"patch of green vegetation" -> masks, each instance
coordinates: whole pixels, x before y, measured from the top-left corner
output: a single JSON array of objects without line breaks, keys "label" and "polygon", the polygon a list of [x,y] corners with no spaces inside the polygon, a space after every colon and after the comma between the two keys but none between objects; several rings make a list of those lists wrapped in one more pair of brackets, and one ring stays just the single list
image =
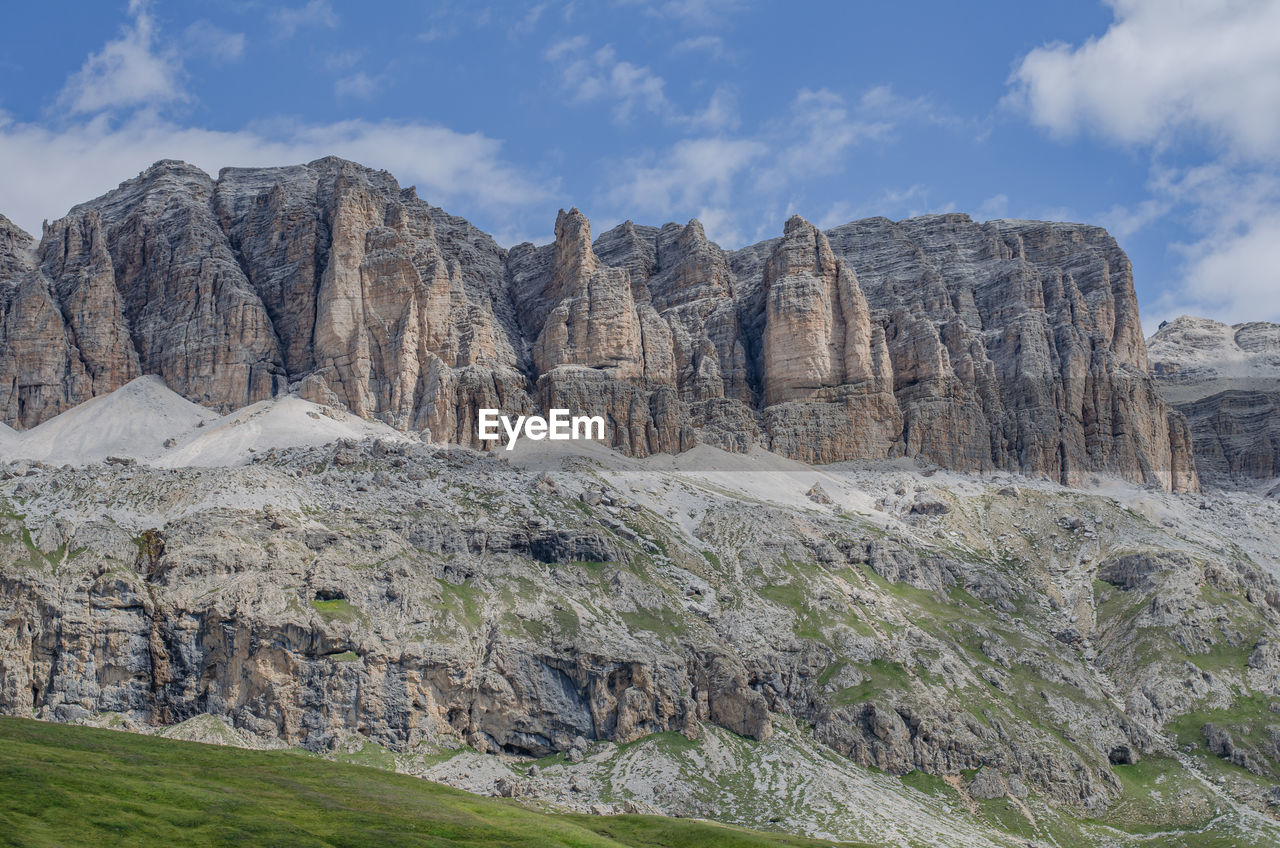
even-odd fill
[{"label": "patch of green vegetation", "polygon": [[[1269,724],[1276,724],[1271,719],[1275,714],[1270,711],[1270,704],[1276,700],[1261,693],[1238,698],[1230,707],[1198,710],[1183,715],[1170,722],[1165,729],[1175,737],[1180,747],[1191,748],[1199,760],[1210,772],[1234,779],[1243,780],[1268,788],[1272,782],[1207,751],[1203,731],[1204,726],[1211,723],[1231,734],[1233,742],[1239,747],[1256,751],[1265,750],[1270,743]],[[1265,763],[1265,756],[1254,756]]]},{"label": "patch of green vegetation", "polygon": [[631,630],[641,630],[651,632],[661,636],[677,636],[687,631],[684,619],[680,612],[666,607],[662,607],[654,610],[638,607],[634,611],[620,612],[619,616],[626,622]]},{"label": "patch of green vegetation", "polygon": [[946,796],[954,794],[954,790],[940,777],[916,769],[900,777],[902,783],[915,789],[925,794],[939,796]]},{"label": "patch of green vegetation", "polygon": [[798,581],[790,583],[769,585],[758,590],[762,596],[796,613],[797,617],[795,635],[800,638],[819,642],[824,641],[824,630],[822,618],[808,604],[803,585]]},{"label": "patch of green vegetation", "polygon": [[360,660],[359,655],[353,651],[348,650],[342,652],[326,655],[326,658],[334,662],[356,662]]},{"label": "patch of green vegetation", "polygon": [[850,705],[864,702],[883,692],[897,690],[909,690],[912,685],[912,679],[905,666],[899,662],[878,658],[864,664],[858,664],[857,668],[864,673],[865,678],[860,684],[840,690],[832,696],[832,703],[838,705]]},{"label": "patch of green vegetation", "polygon": [[1230,671],[1243,673],[1247,667],[1248,660],[1252,652],[1252,647],[1255,643],[1256,639],[1248,639],[1244,645],[1232,645],[1224,641],[1217,642],[1205,653],[1187,655],[1188,659],[1198,667],[1206,671],[1220,673]]},{"label": "patch of green vegetation", "polygon": [[777,834],[765,834],[727,826],[699,823],[693,828],[694,823],[653,816],[612,816],[596,817],[575,815],[565,817],[620,845],[636,846],[636,848],[717,848],[767,846],[851,846],[855,843],[833,843],[827,840],[818,841]]},{"label": "patch of green vegetation", "polygon": [[[20,546],[25,549],[25,553],[16,554],[8,561],[13,565],[38,569],[51,568],[56,572],[57,567],[65,560],[71,560],[83,553],[86,549],[82,547],[69,552],[65,543],[48,553],[43,552],[36,544],[28,527],[20,523],[10,532],[0,531],[0,545]],[[4,508],[0,509],[0,517],[13,521],[22,522],[26,516],[15,512],[7,506],[7,502],[0,500],[0,504],[6,504]]]},{"label": "patch of green vegetation", "polygon": [[876,637],[876,631],[861,615],[858,608],[845,604],[836,592],[831,593],[834,598],[814,601],[809,593],[812,588],[830,584],[830,572],[812,563],[799,563],[786,559],[783,569],[788,575],[786,582],[773,582],[756,590],[762,597],[793,612],[796,617],[794,633],[799,638],[823,644],[834,645],[839,641],[839,631],[846,628],[861,636]]},{"label": "patch of green vegetation", "polygon": [[11,501],[5,498],[0,498],[0,518],[4,518],[21,522],[25,520],[26,514],[19,511]]},{"label": "patch of green vegetation", "polygon": [[567,606],[563,606],[553,610],[553,618],[556,628],[561,634],[568,635],[577,633],[581,625],[579,618],[575,612]]},{"label": "patch of green vegetation", "polygon": [[540,620],[524,618],[513,613],[507,613],[503,615],[504,630],[509,633],[516,634],[523,633],[537,642],[542,643],[546,641],[549,630],[546,624]]},{"label": "patch of green vegetation", "polygon": [[365,742],[357,751],[339,751],[334,755],[335,761],[395,772],[396,760],[394,753],[373,742]]},{"label": "patch of green vegetation", "polygon": [[1134,764],[1113,766],[1112,771],[1122,784],[1123,790],[1121,798],[1100,821],[1129,833],[1151,833],[1173,828],[1201,828],[1214,814],[1214,805],[1206,790],[1173,759],[1161,757],[1147,757]]},{"label": "patch of green vegetation", "polygon": [[185,846],[282,845],[321,848],[376,846],[572,848],[819,848],[833,843],[685,820],[645,816],[547,815],[504,800],[480,797],[404,775],[282,751],[251,751],[89,728],[0,717],[0,778],[6,790],[0,794],[0,844],[28,846]]},{"label": "patch of green vegetation", "polygon": [[846,660],[838,660],[825,667],[816,680],[819,688],[825,688],[830,682],[847,664]]},{"label": "patch of green vegetation", "polygon": [[441,606],[448,611],[462,624],[474,630],[483,626],[483,617],[481,609],[481,593],[469,581],[461,584],[455,584],[442,580],[438,580],[441,597]]},{"label": "patch of green vegetation", "polygon": [[345,598],[323,600],[313,600],[310,605],[318,611],[322,618],[328,621],[342,621],[353,622],[359,619],[358,610]]},{"label": "patch of green vegetation", "polygon": [[700,750],[700,745],[698,741],[689,739],[680,733],[672,731],[651,734],[630,742],[621,744],[617,746],[619,754],[637,746],[651,746],[668,755],[679,756],[688,752]]},{"label": "patch of green vegetation", "polygon": [[1010,799],[1003,797],[1001,798],[978,801],[979,809],[984,817],[1005,832],[1030,840],[1038,836],[1037,828],[1023,813],[1021,809]]}]

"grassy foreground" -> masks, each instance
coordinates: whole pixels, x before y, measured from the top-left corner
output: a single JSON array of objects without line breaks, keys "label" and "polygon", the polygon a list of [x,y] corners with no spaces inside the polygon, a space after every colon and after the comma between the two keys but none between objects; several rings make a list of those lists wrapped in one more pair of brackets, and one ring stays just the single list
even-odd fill
[{"label": "grassy foreground", "polygon": [[646,816],[603,817],[543,814],[505,801],[475,796],[427,781],[365,767],[330,762],[290,751],[262,752],[200,744],[120,732],[0,717],[0,846],[223,846],[518,846],[522,848],[658,848],[817,848],[831,843],[676,819]]}]

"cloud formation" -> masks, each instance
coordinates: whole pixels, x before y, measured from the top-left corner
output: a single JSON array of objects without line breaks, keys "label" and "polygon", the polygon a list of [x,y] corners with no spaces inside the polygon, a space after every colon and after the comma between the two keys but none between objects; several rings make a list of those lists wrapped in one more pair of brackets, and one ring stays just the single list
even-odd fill
[{"label": "cloud formation", "polygon": [[1025,106],[1034,122],[1058,135],[1071,136],[1083,129],[1126,143],[1165,144],[1168,134],[1201,134],[1238,155],[1271,159],[1280,149],[1280,49],[1276,49],[1280,25],[1280,4],[1270,0],[1110,0],[1116,19],[1103,35],[1075,46],[1059,42],[1033,50],[1022,59],[1013,74],[1014,98]]},{"label": "cloud formation", "polygon": [[672,114],[673,109],[664,92],[665,81],[647,67],[619,59],[614,48],[610,44],[591,51],[586,36],[575,36],[555,43],[543,54],[547,60],[559,65],[562,84],[575,100],[584,103],[603,100],[612,101],[614,120],[626,123],[639,109],[658,115]]},{"label": "cloud formation", "polygon": [[269,13],[269,17],[280,37],[290,38],[303,28],[321,28],[334,29],[339,25],[339,19],[328,0],[309,0],[305,5],[298,7],[288,7],[276,9]]},{"label": "cloud formation", "polygon": [[244,33],[232,32],[217,26],[206,20],[199,20],[188,26],[184,32],[187,52],[206,56],[217,62],[234,62],[243,57],[246,41]]},{"label": "cloud formation", "polygon": [[145,0],[131,0],[129,7],[130,23],[124,27],[119,37],[106,43],[101,50],[90,55],[79,70],[68,79],[57,99],[58,106],[74,114],[85,114],[121,108],[162,105],[189,99],[181,84],[182,73],[181,64],[176,50],[158,47],[156,27]]},{"label": "cloud formation", "polygon": [[[888,137],[895,125],[879,117],[867,117],[860,99],[851,106],[841,95],[826,89],[800,89],[793,98],[789,111],[777,120],[751,128],[748,134],[730,135],[722,131],[728,127],[711,127],[709,132],[680,139],[667,148],[621,162],[615,170],[621,177],[608,198],[624,214],[666,219],[692,214],[702,221],[709,237],[728,248],[740,247],[749,241],[775,234],[780,218],[794,211],[793,198],[806,182],[824,179],[843,171],[858,145]],[[887,196],[881,200],[894,200],[893,208],[835,204],[822,220],[842,224],[857,216],[856,211],[877,214],[907,207],[907,199]],[[698,130],[697,121],[685,121],[689,129]],[[913,186],[912,197],[921,189]]]}]

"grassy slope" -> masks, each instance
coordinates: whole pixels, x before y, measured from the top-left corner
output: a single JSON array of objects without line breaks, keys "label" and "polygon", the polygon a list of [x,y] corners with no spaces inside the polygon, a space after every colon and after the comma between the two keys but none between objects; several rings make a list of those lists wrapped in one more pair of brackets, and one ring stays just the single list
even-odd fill
[{"label": "grassy slope", "polygon": [[262,752],[183,742],[133,734],[0,717],[0,845],[41,846],[257,845],[302,846],[517,846],[524,848],[710,847],[717,848],[815,847],[831,843],[741,830],[691,821],[643,816],[594,817],[542,814],[505,801],[478,797],[412,777],[317,759],[295,752]]}]

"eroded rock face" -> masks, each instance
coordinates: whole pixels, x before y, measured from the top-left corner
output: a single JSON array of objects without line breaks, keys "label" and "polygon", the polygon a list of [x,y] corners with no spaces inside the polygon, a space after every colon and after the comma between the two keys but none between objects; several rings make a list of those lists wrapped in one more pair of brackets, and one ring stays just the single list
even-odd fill
[{"label": "eroded rock face", "polygon": [[1180,491],[1197,487],[1190,435],[1180,416],[1168,410],[1149,377],[1128,259],[1104,230],[1078,225],[998,220],[979,225],[963,215],[855,222],[824,233],[797,216],[787,222],[783,237],[729,253],[708,240],[698,221],[647,228],[628,221],[595,239],[581,211],[560,212],[554,244],[503,249],[471,225],[423,202],[389,175],[332,157],[292,168],[224,169],[216,180],[184,163],[164,162],[48,226],[39,246],[6,222],[0,230],[4,346],[0,367],[0,411],[6,423],[25,428],[142,374],[157,374],[185,397],[224,410],[289,391],[406,429],[430,430],[432,439],[480,447],[474,425],[481,406],[518,414],[559,405],[606,417],[610,444],[634,455],[685,450],[700,442],[739,451],[758,445],[807,462],[920,455],[946,467],[971,470],[1007,469],[1078,484],[1087,473],[1106,472]]},{"label": "eroded rock face", "polygon": [[1162,326],[1149,340],[1153,372],[1164,397],[1185,417],[1198,466],[1210,481],[1226,484],[1236,479],[1269,479],[1280,475],[1280,326],[1260,321],[1229,326],[1213,320],[1184,316]]},{"label": "eroded rock face", "polygon": [[418,199],[412,189],[401,189],[391,176],[331,157],[295,168],[225,169],[219,177],[216,202],[219,218],[277,327],[289,377],[309,400],[342,405],[363,416],[380,419],[402,429],[429,430],[437,439],[476,446],[475,410],[487,406],[519,412],[530,409],[510,327],[512,312],[503,283],[505,253],[486,235]]}]

